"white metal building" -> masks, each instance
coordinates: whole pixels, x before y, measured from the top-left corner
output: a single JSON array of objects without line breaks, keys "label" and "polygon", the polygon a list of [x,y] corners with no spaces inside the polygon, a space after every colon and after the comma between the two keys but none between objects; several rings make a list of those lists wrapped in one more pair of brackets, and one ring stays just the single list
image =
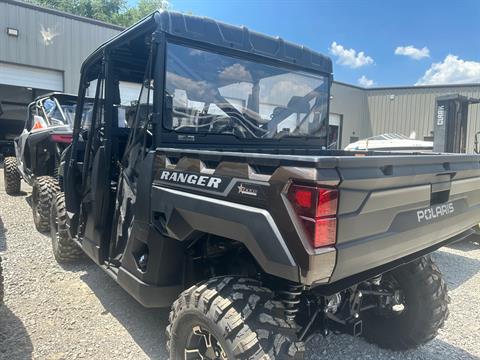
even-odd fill
[{"label": "white metal building", "polygon": [[53,10],[14,0],[0,0],[0,100],[3,112],[0,118],[2,122],[2,127],[9,127],[18,128],[18,122],[24,122],[26,105],[39,95],[49,91],[62,91],[76,94],[78,87],[80,67],[84,59],[99,45],[119,32],[122,28],[117,26]]},{"label": "white metal building", "polygon": [[[339,124],[338,133],[339,148],[343,148],[356,140],[386,133],[397,133],[421,140],[430,139],[433,135],[435,100],[437,96],[449,94],[458,94],[474,98],[480,98],[480,84],[441,85],[437,86],[390,87],[382,88],[363,88],[338,82],[333,85],[331,93],[332,97],[330,112],[331,125]],[[470,106],[468,119],[467,142],[467,152],[473,151],[474,134],[480,130],[480,104]]]}]

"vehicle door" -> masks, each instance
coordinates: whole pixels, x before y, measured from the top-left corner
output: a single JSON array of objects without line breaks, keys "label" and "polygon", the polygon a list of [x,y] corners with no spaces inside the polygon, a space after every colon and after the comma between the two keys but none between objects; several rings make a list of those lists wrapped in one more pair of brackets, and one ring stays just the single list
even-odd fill
[{"label": "vehicle door", "polygon": [[[105,58],[100,76],[95,80],[96,86],[90,122],[86,119],[80,128],[78,140],[75,144],[76,162],[81,158],[81,176],[69,186],[78,188],[79,190],[76,195],[79,215],[78,222],[78,237],[83,249],[92,259],[101,264],[108,258],[109,245],[112,232],[112,223],[120,170],[119,163],[126,147],[127,140],[131,131],[131,122],[128,115],[131,111],[128,99],[122,99],[123,95],[131,93],[134,84],[130,83],[127,90],[125,82],[118,78],[117,74],[125,73],[125,69],[119,69],[114,60]],[[137,94],[133,95],[137,103],[142,85],[139,79],[137,85]],[[78,152],[82,143],[84,147],[83,158]]]},{"label": "vehicle door", "polygon": [[84,69],[82,73],[81,84],[74,123],[73,136],[71,147],[65,158],[64,187],[67,211],[71,235],[77,237],[85,251],[95,259],[99,259],[95,244],[96,235],[95,230],[95,222],[87,221],[98,213],[91,213],[95,208],[95,198],[103,189],[96,190],[96,186],[92,186],[92,183],[98,181],[98,168],[102,166],[108,168],[107,164],[100,162],[105,161],[104,155],[105,151],[105,67],[104,62],[102,57]]},{"label": "vehicle door", "polygon": [[111,121],[106,120],[112,116],[107,95],[107,81],[102,77],[96,81],[95,97],[93,105],[91,122],[82,134],[82,138],[86,140],[82,170],[82,179],[80,199],[80,217],[79,238],[82,242],[83,250],[99,263],[103,260],[103,250],[100,246],[103,237],[109,225],[106,221],[106,215],[109,211],[111,194],[110,181],[111,163],[110,159],[111,137]]},{"label": "vehicle door", "polygon": [[[120,264],[132,227],[135,217],[138,213],[136,204],[138,192],[148,192],[150,188],[153,162],[153,154],[147,158],[147,155],[153,144],[152,121],[154,83],[153,85],[151,61],[146,68],[143,84],[138,84],[139,92],[135,108],[130,119],[127,123],[130,130],[128,140],[122,156],[115,206],[115,214],[112,227],[114,231],[110,245],[109,260],[116,265]],[[142,209],[148,208],[148,195],[141,199]]]}]

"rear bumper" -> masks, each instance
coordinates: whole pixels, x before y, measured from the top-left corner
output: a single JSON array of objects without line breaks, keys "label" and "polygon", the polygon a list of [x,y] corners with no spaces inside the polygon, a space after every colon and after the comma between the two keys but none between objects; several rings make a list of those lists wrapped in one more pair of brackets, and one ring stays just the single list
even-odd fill
[{"label": "rear bumper", "polygon": [[470,208],[467,212],[427,225],[400,232],[388,232],[372,237],[351,241],[337,245],[337,260],[336,267],[330,279],[330,283],[340,280],[371,269],[377,268],[400,259],[416,254],[424,254],[426,249],[434,250],[435,247],[440,247],[448,243],[459,241],[471,234],[470,228],[478,223],[480,218],[480,205]]},{"label": "rear bumper", "polygon": [[424,249],[420,251],[398,259],[375,268],[372,268],[368,270],[327,284],[323,284],[315,288],[316,292],[323,295],[332,295],[340,291],[362,282],[378,275],[394,269],[435,251],[442,247],[461,241],[475,233],[475,231],[471,228],[444,241]]},{"label": "rear bumper", "polygon": [[[431,205],[432,199],[431,189],[434,185],[426,185],[371,191],[356,191],[361,204],[357,209],[355,203],[345,198],[345,205],[339,217],[339,224],[337,244],[337,264],[329,282],[334,282],[351,276],[395,261],[405,257],[413,256],[417,253],[424,253],[426,249],[440,247],[442,243],[461,234],[480,222],[480,178],[474,177],[447,182],[448,200],[438,204]],[[347,195],[353,193],[347,190]]]}]

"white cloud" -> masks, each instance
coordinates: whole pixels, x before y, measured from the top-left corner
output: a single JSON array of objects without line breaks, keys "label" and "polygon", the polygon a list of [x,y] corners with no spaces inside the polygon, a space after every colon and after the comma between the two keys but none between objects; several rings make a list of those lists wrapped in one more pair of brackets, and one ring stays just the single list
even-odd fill
[{"label": "white cloud", "polygon": [[348,66],[352,68],[357,68],[375,63],[372,57],[368,56],[362,51],[358,52],[354,49],[346,49],[341,45],[333,42],[330,47],[330,52],[334,55],[338,57],[337,62],[338,64]]},{"label": "white cloud", "polygon": [[395,54],[398,55],[407,56],[415,60],[419,60],[423,58],[427,58],[430,57],[430,51],[427,47],[423,47],[422,49],[415,48],[414,46],[410,45],[406,46],[400,46],[395,49]]},{"label": "white cloud", "polygon": [[466,61],[461,59],[457,56],[450,54],[445,57],[444,62],[434,63],[417,82],[415,85],[453,84],[468,83],[480,83],[480,62],[472,61]]},{"label": "white cloud", "polygon": [[364,87],[371,87],[376,83],[373,80],[369,79],[364,75],[362,75],[358,80],[358,84]]},{"label": "white cloud", "polygon": [[226,83],[237,82],[252,82],[252,77],[249,71],[242,65],[238,63],[236,63],[222,70],[219,74],[219,79],[225,81]]}]

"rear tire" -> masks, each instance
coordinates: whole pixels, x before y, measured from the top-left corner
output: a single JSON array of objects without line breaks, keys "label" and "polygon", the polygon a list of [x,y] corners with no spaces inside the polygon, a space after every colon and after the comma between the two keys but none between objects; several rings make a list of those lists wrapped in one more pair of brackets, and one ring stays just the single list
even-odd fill
[{"label": "rear tire", "polygon": [[32,211],[35,225],[38,231],[43,232],[48,232],[50,229],[50,210],[56,194],[59,190],[59,186],[57,181],[55,178],[48,176],[42,176],[35,179],[32,190]]},{"label": "rear tire", "polygon": [[63,192],[58,192],[54,201],[51,207],[50,225],[50,229],[52,244],[52,248],[54,256],[57,262],[62,263],[75,261],[83,258],[84,254],[80,247],[72,239],[68,230],[67,221],[67,216],[65,206],[65,197]]},{"label": "rear tire", "polygon": [[187,359],[187,351],[192,358],[200,358],[200,354],[196,354],[198,348],[205,348],[205,344],[210,340],[210,354],[203,353],[204,358],[222,358],[219,354],[223,354],[223,358],[244,360],[290,359],[303,359],[304,351],[304,343],[298,341],[296,336],[297,326],[293,323],[286,321],[284,317],[284,307],[281,302],[273,300],[273,292],[261,286],[259,282],[250,279],[230,277],[218,277],[184,291],[174,303],[171,310],[167,330],[167,347],[171,359]]},{"label": "rear tire", "polygon": [[20,193],[21,183],[21,176],[17,166],[16,157],[6,157],[4,160],[4,184],[6,193],[10,195],[15,195]]},{"label": "rear tire", "polygon": [[395,350],[405,350],[417,348],[435,338],[439,330],[444,324],[449,315],[448,308],[449,299],[446,285],[438,268],[429,255],[393,270],[387,274],[395,279],[403,292],[405,308],[400,314],[393,314],[389,316],[382,314],[377,310],[373,310],[363,315],[364,335],[367,340],[384,348]]}]

